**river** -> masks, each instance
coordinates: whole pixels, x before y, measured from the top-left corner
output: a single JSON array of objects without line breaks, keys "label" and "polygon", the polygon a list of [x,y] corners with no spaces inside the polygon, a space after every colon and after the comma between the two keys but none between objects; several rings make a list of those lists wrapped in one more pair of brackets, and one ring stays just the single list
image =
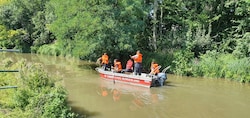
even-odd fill
[{"label": "river", "polygon": [[139,87],[123,84],[114,83],[101,80],[98,74],[95,70],[86,69],[82,66],[85,62],[77,59],[30,54],[12,53],[0,52],[0,59],[9,58],[15,61],[23,59],[33,63],[42,63],[49,74],[55,77],[62,78],[64,81],[64,85],[68,92],[68,102],[72,109],[78,113],[85,114],[83,117],[94,118],[249,118],[250,114],[249,110],[250,108],[250,85],[222,79],[197,78],[187,77],[182,77],[169,74],[166,86],[155,88],[147,88]]}]

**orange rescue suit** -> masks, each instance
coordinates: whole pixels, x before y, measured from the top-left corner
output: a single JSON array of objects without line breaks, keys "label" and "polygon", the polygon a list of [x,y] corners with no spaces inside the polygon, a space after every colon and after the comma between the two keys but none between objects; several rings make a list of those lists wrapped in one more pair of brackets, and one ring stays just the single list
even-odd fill
[{"label": "orange rescue suit", "polygon": [[121,62],[117,61],[117,63],[116,61],[114,65],[115,67],[115,71],[119,72],[122,71],[122,66]]},{"label": "orange rescue suit", "polygon": [[159,65],[155,63],[151,65],[151,74],[158,74],[160,72],[158,66]]},{"label": "orange rescue suit", "polygon": [[142,63],[142,54],[140,53],[135,54],[138,56],[135,58],[134,57],[134,62],[137,63]]},{"label": "orange rescue suit", "polygon": [[102,60],[102,64],[108,64],[109,61],[108,60],[109,58],[107,54],[103,54],[105,55],[102,55],[101,60]]}]

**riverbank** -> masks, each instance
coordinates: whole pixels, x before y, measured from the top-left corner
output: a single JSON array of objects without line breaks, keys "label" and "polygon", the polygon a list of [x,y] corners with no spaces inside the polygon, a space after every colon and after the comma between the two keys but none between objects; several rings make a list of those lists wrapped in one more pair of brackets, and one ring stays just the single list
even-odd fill
[{"label": "riverbank", "polygon": [[173,61],[174,65],[175,65],[173,71],[175,74],[180,75],[197,77],[214,78],[222,78],[230,80],[238,81],[244,83],[250,83],[250,72],[249,74],[250,68],[250,64],[249,57],[240,58],[232,54],[218,53],[220,52],[214,51],[207,51],[206,54],[202,54],[199,58],[193,58],[193,53],[191,52],[181,52],[175,54],[175,61]]},{"label": "riverbank", "polygon": [[[100,77],[96,71],[82,67],[85,63],[85,61],[80,61],[77,59],[34,54],[12,53],[3,53],[1,57],[3,61],[6,58],[11,58],[13,61],[25,59],[27,62],[38,63],[45,69],[46,73],[53,76],[47,76],[49,77],[62,79],[63,81],[56,79],[57,83],[56,85],[63,85],[67,91],[67,103],[72,109],[74,111],[80,114],[84,114],[82,118],[88,117],[89,118],[115,118],[119,115],[119,118],[136,117],[140,118],[149,117],[163,117],[161,118],[170,117],[189,118],[193,118],[209,116],[215,118],[234,118],[236,117],[245,118],[249,117],[248,113],[250,98],[249,94],[250,88],[249,84],[244,84],[237,82],[221,79],[197,78],[168,74],[168,78],[166,86],[158,88],[144,89],[139,89],[129,86],[121,86],[118,84],[113,84],[113,82],[109,85],[105,85],[100,81]],[[113,95],[115,89],[121,92],[120,100],[114,100]],[[5,64],[0,67],[11,70],[20,69],[19,66],[15,66],[10,63],[12,68],[4,68]],[[9,114],[0,116],[5,118],[11,116],[15,118],[20,116],[14,114],[10,112]],[[5,114],[9,109],[11,112],[12,108],[3,108],[2,101],[0,105]],[[19,73],[10,73],[7,75],[11,75],[19,79]],[[102,96],[100,89],[107,90],[107,95]],[[0,92],[9,91],[15,93],[17,93],[15,89],[7,89]],[[142,102],[138,102],[140,106],[134,104],[135,100]],[[19,110],[15,113],[25,114]],[[52,99],[50,104],[55,104]],[[48,92],[49,95],[52,90],[51,88]],[[1,97],[8,99],[1,94]],[[17,91],[21,87],[18,85]],[[35,108],[31,111],[36,112]],[[37,99],[43,97],[36,97]],[[27,110],[30,107],[26,107]]]},{"label": "riverbank", "polygon": [[19,87],[15,89],[11,88],[0,90],[1,97],[0,98],[0,117],[14,117],[18,118],[39,117],[46,117],[50,118],[65,117],[69,117],[73,118],[78,116],[76,113],[72,112],[70,107],[67,104],[67,92],[63,85],[62,81],[58,78],[53,78],[47,74],[44,70],[42,65],[37,63],[30,63],[23,60],[19,61],[15,63],[10,59],[6,59],[2,61],[1,65],[3,65],[1,69],[12,70],[18,69],[20,71],[16,73],[2,72],[0,74],[0,86],[15,86]]}]

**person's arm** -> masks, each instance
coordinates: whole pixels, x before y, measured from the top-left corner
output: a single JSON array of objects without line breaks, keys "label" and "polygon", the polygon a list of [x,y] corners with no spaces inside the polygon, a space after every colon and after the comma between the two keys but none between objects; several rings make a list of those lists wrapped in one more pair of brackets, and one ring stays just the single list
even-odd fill
[{"label": "person's arm", "polygon": [[135,55],[130,57],[133,59],[134,59],[138,57],[138,55]]},{"label": "person's arm", "polygon": [[114,70],[117,71],[118,69],[118,67],[117,63],[114,63]]},{"label": "person's arm", "polygon": [[102,57],[98,58],[96,62],[97,64],[101,64],[101,58]]},{"label": "person's arm", "polygon": [[150,74],[154,74],[154,68],[152,63],[150,68],[151,70]]}]

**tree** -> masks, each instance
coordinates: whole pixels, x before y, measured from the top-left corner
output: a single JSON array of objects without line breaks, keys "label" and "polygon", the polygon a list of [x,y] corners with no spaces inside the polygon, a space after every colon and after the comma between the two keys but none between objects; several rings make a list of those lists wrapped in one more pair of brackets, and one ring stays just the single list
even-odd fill
[{"label": "tree", "polygon": [[[63,55],[71,54],[82,59],[89,59],[93,60],[100,56],[104,51],[108,53],[113,57],[122,58],[123,55],[130,55],[127,53],[134,52],[138,48],[137,43],[141,36],[144,29],[144,18],[146,15],[143,10],[143,6],[142,1],[131,0],[111,1],[97,1],[93,0],[85,1],[74,0],[68,1],[53,0],[49,3],[55,8],[54,14],[58,17],[49,27],[49,31],[50,29],[56,37],[58,39],[56,43],[60,46]],[[58,4],[59,1],[63,4]]]},{"label": "tree", "polygon": [[[44,15],[42,14],[38,14],[43,11],[44,11],[46,2],[50,0],[13,0],[8,3],[8,4],[1,7],[0,24],[4,25],[8,30],[24,30],[24,32],[27,32],[28,36],[25,40],[25,46],[27,46],[25,50],[28,52],[30,52],[30,48],[35,40],[40,38],[42,36],[36,36],[38,35],[46,33],[46,31],[44,30],[39,30],[41,29],[45,29],[41,27],[37,28],[38,24],[34,24],[39,22],[34,22],[31,20],[35,17],[39,17],[36,15]],[[22,37],[18,38],[15,40],[21,40]]]}]

